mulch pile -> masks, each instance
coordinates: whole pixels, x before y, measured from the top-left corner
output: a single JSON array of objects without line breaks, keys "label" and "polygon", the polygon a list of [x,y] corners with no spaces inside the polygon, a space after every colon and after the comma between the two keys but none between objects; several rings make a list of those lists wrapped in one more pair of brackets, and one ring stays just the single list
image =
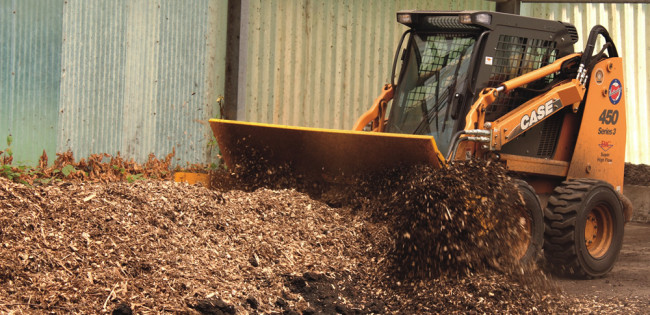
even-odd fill
[{"label": "mulch pile", "polygon": [[636,164],[625,163],[624,180],[625,185],[635,185],[650,186],[650,165],[640,164],[636,165]]},{"label": "mulch pile", "polygon": [[301,302],[284,284],[294,272],[316,271],[326,273],[353,268],[358,261],[346,258],[353,252],[363,252],[363,243],[354,241],[356,233],[364,233],[363,222],[353,222],[322,204],[292,190],[274,191],[261,189],[252,194],[239,191],[218,192],[199,187],[163,181],[141,181],[131,184],[121,182],[105,184],[73,183],[64,182],[44,187],[29,188],[0,178],[0,205],[2,209],[0,239],[0,311],[22,308],[93,313],[110,310],[124,303],[137,312],[186,311],[205,308],[212,304],[243,310],[256,303],[260,313],[282,308],[275,305],[279,297],[289,301],[288,307],[301,307]]},{"label": "mulch pile", "polygon": [[[226,189],[227,184],[216,190],[165,181],[108,182],[60,181],[34,188],[0,178],[0,312],[112,313],[117,314],[161,312],[216,314],[276,313],[280,314],[471,313],[609,312],[623,307],[622,301],[587,301],[558,294],[540,271],[518,269],[512,262],[509,243],[518,230],[517,221],[509,219],[522,201],[508,193],[512,188],[503,170],[487,163],[469,162],[461,166],[436,171],[420,167],[388,171],[350,186],[329,186],[290,180],[298,189],[277,187],[269,188],[233,182],[247,189]],[[625,311],[642,311],[646,305],[625,300]],[[233,178],[222,173],[220,179]]]}]

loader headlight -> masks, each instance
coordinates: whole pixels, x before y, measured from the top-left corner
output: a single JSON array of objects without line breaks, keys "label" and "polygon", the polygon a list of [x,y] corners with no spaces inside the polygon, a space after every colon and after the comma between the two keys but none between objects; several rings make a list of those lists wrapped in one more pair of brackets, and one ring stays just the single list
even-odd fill
[{"label": "loader headlight", "polygon": [[460,23],[465,24],[475,24],[473,23],[489,25],[491,24],[491,15],[487,13],[481,13],[479,14],[475,14],[474,17],[474,23],[472,20],[472,15],[470,14],[463,14],[459,15],[459,19]]},{"label": "loader headlight", "polygon": [[491,24],[491,15],[486,13],[483,13],[475,15],[476,21],[478,23],[489,25]]},{"label": "loader headlight", "polygon": [[406,24],[411,24],[412,22],[412,18],[411,14],[398,14],[397,16],[397,20],[399,23]]}]

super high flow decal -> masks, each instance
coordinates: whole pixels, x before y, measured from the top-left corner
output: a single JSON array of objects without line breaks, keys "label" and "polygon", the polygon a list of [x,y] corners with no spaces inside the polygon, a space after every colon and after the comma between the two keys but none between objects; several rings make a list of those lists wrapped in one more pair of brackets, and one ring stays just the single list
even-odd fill
[{"label": "super high flow decal", "polygon": [[623,88],[621,82],[615,78],[610,83],[607,91],[607,95],[611,104],[614,105],[612,110],[605,108],[599,116],[598,120],[602,125],[598,127],[597,134],[603,137],[598,146],[601,150],[600,155],[597,159],[598,162],[603,163],[612,163],[611,153],[607,152],[615,146],[614,141],[608,136],[612,136],[616,135],[616,126],[619,120],[619,111],[616,105],[622,100]]}]

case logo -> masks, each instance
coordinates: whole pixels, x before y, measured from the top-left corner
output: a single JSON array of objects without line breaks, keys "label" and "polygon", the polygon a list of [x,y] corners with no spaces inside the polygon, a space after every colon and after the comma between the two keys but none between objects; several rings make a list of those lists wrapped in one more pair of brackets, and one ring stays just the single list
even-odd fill
[{"label": "case logo", "polygon": [[542,120],[547,116],[553,113],[555,109],[561,107],[561,101],[558,99],[552,99],[541,105],[537,109],[533,109],[529,115],[525,115],[521,118],[519,127],[521,131],[524,131],[535,124]]},{"label": "case logo", "polygon": [[618,79],[614,79],[610,84],[608,93],[610,102],[615,105],[618,104],[621,99],[622,95],[622,85],[620,81]]}]

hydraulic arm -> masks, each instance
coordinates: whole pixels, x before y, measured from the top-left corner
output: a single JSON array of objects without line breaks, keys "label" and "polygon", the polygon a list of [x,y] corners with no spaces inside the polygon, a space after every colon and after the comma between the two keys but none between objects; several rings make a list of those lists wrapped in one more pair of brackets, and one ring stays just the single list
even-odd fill
[{"label": "hydraulic arm", "polygon": [[578,111],[580,104],[584,97],[587,88],[576,79],[571,79],[559,84],[546,93],[534,98],[492,122],[485,122],[486,109],[496,100],[500,93],[508,93],[517,88],[545,77],[550,74],[559,72],[565,62],[572,62],[580,58],[582,54],[571,54],[555,61],[551,64],[505,82],[495,88],[487,88],[482,90],[478,99],[472,106],[467,115],[466,120],[465,130],[460,132],[459,137],[452,147],[448,158],[453,159],[459,142],[464,141],[481,142],[488,145],[489,150],[500,150],[502,146],[516,138],[527,130],[543,121],[567,106],[572,106],[574,113]]}]

